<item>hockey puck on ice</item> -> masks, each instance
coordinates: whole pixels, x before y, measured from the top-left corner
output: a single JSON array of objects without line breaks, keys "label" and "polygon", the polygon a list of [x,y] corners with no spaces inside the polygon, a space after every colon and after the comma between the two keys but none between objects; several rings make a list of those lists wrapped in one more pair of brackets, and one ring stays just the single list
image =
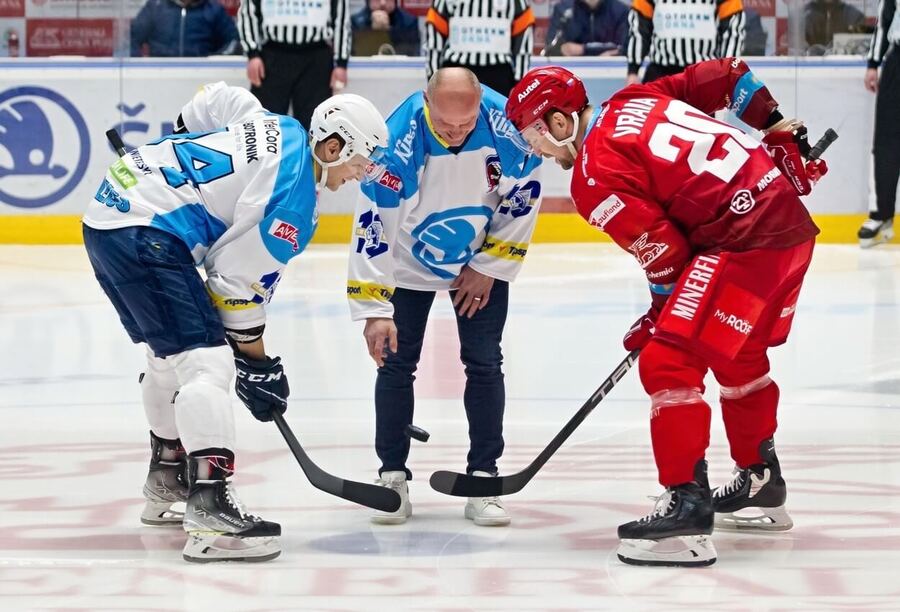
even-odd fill
[{"label": "hockey puck on ice", "polygon": [[405,428],[405,433],[409,438],[415,439],[422,442],[427,442],[431,436],[428,432],[421,428],[411,424],[408,424]]}]

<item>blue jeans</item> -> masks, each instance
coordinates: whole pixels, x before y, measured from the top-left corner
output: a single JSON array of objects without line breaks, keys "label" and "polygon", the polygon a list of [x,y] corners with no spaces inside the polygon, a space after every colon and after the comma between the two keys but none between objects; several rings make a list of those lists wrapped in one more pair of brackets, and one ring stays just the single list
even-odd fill
[{"label": "blue jeans", "polygon": [[[504,379],[501,367],[502,363],[501,341],[508,310],[508,282],[494,281],[488,304],[470,319],[457,315],[457,325],[461,347],[461,360],[465,367],[466,382],[463,401],[469,426],[470,448],[467,459],[467,472],[480,471],[497,473],[496,461],[502,455],[504,444],[502,432],[505,397]],[[398,288],[393,295],[394,319],[398,332],[398,352],[387,356],[384,366],[378,369],[375,391],[376,425],[376,452],[382,463],[379,473],[386,471],[404,471],[411,480],[412,475],[406,464],[411,442],[404,432],[406,425],[413,422],[414,402],[413,380],[421,352],[429,312],[436,293]]]},{"label": "blue jeans", "polygon": [[134,343],[147,343],[159,359],[195,348],[226,345],[223,322],[210,299],[187,246],[176,236],[151,227],[130,227],[100,231],[83,225],[85,246],[97,280],[116,310],[124,327]]}]

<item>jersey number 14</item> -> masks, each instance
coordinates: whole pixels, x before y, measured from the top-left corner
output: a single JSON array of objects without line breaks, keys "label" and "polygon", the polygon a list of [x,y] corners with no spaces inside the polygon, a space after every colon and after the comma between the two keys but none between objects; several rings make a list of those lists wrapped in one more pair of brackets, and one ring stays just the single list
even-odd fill
[{"label": "jersey number 14", "polygon": [[167,182],[172,188],[178,188],[189,182],[196,188],[198,185],[208,183],[228,175],[234,172],[232,157],[225,153],[199,144],[195,142],[176,142],[172,146],[177,159],[181,167],[180,171],[174,168],[166,167],[160,168]]},{"label": "jersey number 14", "polygon": [[[680,100],[672,100],[664,112],[669,122],[661,122],[654,129],[649,141],[649,147],[653,155],[673,163],[683,149],[688,148],[687,163],[694,174],[708,173],[725,182],[730,182],[749,158],[748,151],[759,147],[761,143],[739,129],[714,120]],[[710,154],[716,142],[716,137],[722,135],[727,137],[719,142],[726,155],[710,160]],[[683,142],[673,142],[673,138]]]}]

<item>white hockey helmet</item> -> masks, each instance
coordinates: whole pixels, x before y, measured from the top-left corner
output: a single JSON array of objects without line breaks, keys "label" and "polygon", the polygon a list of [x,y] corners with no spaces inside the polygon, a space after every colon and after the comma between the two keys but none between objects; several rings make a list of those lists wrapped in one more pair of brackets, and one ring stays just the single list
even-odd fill
[{"label": "white hockey helmet", "polygon": [[[338,94],[327,99],[316,107],[311,118],[309,134],[312,141],[313,155],[323,170],[319,185],[324,185],[327,177],[327,169],[349,161],[357,154],[369,161],[363,181],[367,182],[378,179],[385,169],[383,160],[388,142],[388,130],[383,116],[369,100],[354,94]],[[324,162],[315,154],[315,145],[333,135],[339,136],[345,143],[336,162]]]}]

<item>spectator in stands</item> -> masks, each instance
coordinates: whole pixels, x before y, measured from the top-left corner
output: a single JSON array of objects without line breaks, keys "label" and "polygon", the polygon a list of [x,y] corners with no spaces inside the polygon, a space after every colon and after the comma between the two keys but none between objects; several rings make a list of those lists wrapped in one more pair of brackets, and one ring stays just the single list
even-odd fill
[{"label": "spectator in stands", "polygon": [[623,55],[628,33],[628,7],[618,0],[562,0],[554,7],[546,37],[547,45],[544,55],[583,56],[602,56]]},{"label": "spectator in stands", "polygon": [[[413,56],[420,56],[420,31],[417,17],[397,7],[397,0],[368,0],[367,5],[351,16],[351,24],[353,32],[353,55],[372,55],[382,53],[381,46],[388,45],[395,54]],[[363,38],[367,32],[383,32],[387,34],[386,40],[373,49],[366,49]]]},{"label": "spectator in stands", "polygon": [[767,32],[762,25],[760,14],[751,7],[744,6],[745,26],[745,35],[742,54],[744,56],[762,56],[766,55]]},{"label": "spectator in stands", "polygon": [[865,15],[855,7],[840,0],[812,0],[805,5],[805,39],[810,46],[819,45],[826,47],[831,47],[834,33],[840,33],[863,32],[860,26],[864,26]]},{"label": "spectator in stands", "polygon": [[235,24],[218,0],[148,0],[131,23],[131,56],[169,57],[190,57],[233,54],[238,48],[238,34]]}]

